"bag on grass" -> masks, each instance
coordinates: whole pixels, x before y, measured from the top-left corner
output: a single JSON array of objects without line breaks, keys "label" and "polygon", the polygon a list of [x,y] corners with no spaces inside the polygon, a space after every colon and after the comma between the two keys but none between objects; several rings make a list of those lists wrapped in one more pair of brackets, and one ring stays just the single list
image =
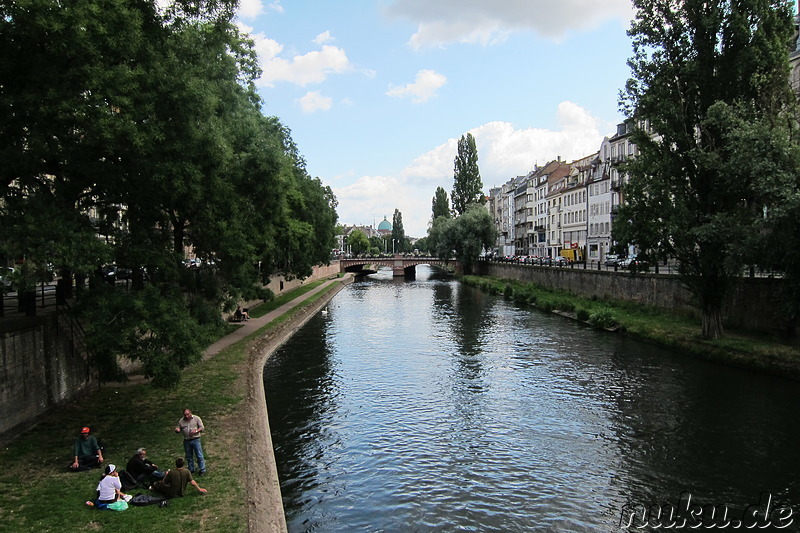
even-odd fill
[{"label": "bag on grass", "polygon": [[128,503],[123,500],[118,500],[109,504],[108,503],[107,509],[115,511],[123,511],[128,509]]},{"label": "bag on grass", "polygon": [[137,493],[133,498],[130,503],[136,506],[143,506],[159,504],[168,500],[164,497],[152,496],[147,494]]}]

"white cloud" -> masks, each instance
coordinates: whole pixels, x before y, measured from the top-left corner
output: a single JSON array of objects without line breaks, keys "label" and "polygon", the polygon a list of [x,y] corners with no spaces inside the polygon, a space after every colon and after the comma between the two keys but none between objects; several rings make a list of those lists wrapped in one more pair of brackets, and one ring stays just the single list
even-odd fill
[{"label": "white cloud", "polygon": [[[560,128],[556,130],[530,128],[518,129],[508,122],[491,122],[469,130],[475,138],[479,157],[478,163],[485,192],[516,176],[528,173],[535,164],[542,165],[558,157],[568,162],[597,152],[603,137],[598,121],[582,108],[572,102],[562,102],[558,108],[557,115]],[[396,176],[364,176],[350,185],[333,189],[339,201],[338,212],[343,223],[369,224],[393,213],[396,207],[402,212],[406,234],[415,237],[425,236],[431,213],[431,202],[437,187],[442,186],[450,194],[453,183],[453,168],[458,138],[451,138],[416,158]]]},{"label": "white cloud", "polygon": [[329,31],[325,31],[325,32],[318,34],[312,42],[319,45],[330,42],[334,40]]},{"label": "white cloud", "polygon": [[263,13],[264,9],[263,3],[259,0],[240,0],[238,8],[238,16],[246,18],[254,18]]},{"label": "white cloud", "polygon": [[297,101],[300,105],[304,113],[311,113],[317,111],[328,111],[332,106],[332,99],[329,97],[323,97],[319,91],[310,91]]},{"label": "white cloud", "polygon": [[631,0],[496,0],[489,2],[482,0],[396,0],[387,8],[390,15],[409,20],[418,25],[417,32],[410,38],[410,45],[415,48],[434,47],[456,42],[479,43],[485,45],[504,40],[508,33],[515,31],[531,31],[551,40],[561,40],[569,31],[579,31],[596,27],[610,19],[620,19],[626,26],[633,14]]},{"label": "white cloud", "polygon": [[265,86],[272,87],[276,82],[283,81],[303,86],[324,82],[330,74],[337,74],[349,71],[353,68],[344,50],[330,45],[323,45],[321,50],[309,52],[303,55],[296,55],[290,60],[278,56],[283,50],[283,45],[259,33],[250,35],[254,42],[263,74],[258,83]]},{"label": "white cloud", "polygon": [[403,86],[391,86],[385,95],[399,98],[410,97],[414,103],[422,103],[426,102],[432,97],[436,95],[436,91],[440,88],[447,82],[447,78],[443,75],[432,70],[420,70],[417,74],[414,82]]}]

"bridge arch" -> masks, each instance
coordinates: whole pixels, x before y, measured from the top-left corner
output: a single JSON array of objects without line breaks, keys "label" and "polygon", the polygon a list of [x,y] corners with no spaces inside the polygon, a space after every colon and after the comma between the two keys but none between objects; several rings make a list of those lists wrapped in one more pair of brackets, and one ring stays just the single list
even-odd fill
[{"label": "bridge arch", "polygon": [[342,258],[339,260],[340,264],[340,272],[365,273],[375,273],[378,266],[385,266],[391,268],[395,277],[414,277],[416,266],[422,264],[454,268],[457,272],[461,272],[461,268],[460,263],[456,260],[445,260],[433,257],[405,257],[397,255],[390,257],[356,258]]}]

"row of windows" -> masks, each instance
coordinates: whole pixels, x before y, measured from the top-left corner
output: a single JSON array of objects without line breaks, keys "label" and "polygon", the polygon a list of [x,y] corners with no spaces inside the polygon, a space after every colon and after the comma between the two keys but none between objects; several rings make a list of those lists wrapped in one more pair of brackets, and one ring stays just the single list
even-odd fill
[{"label": "row of windows", "polygon": [[590,216],[606,215],[610,213],[610,208],[611,204],[609,200],[605,202],[598,203],[590,205]]},{"label": "row of windows", "polygon": [[594,236],[600,234],[605,235],[610,233],[611,227],[610,222],[603,222],[605,223],[591,224],[589,226],[589,235]]}]

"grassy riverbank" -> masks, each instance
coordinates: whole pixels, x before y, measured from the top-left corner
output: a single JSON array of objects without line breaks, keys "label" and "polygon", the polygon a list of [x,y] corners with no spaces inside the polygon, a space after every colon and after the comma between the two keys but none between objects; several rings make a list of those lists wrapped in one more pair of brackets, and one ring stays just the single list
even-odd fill
[{"label": "grassy riverbank", "polygon": [[462,282],[496,294],[500,294],[522,305],[529,305],[545,312],[556,312],[594,327],[603,328],[698,357],[800,380],[800,346],[789,344],[777,338],[751,332],[727,330],[725,338],[714,340],[701,339],[701,323],[694,317],[671,314],[661,310],[624,301],[605,301],[579,297],[564,291],[551,290],[533,284],[484,276],[464,276]]},{"label": "grassy riverbank", "polygon": [[[331,285],[270,322],[255,333],[210,358],[184,370],[180,385],[174,390],[159,390],[146,383],[104,387],[76,401],[50,412],[33,428],[3,446],[0,457],[0,532],[49,532],[120,531],[169,533],[176,532],[234,532],[247,530],[247,512],[245,494],[247,470],[241,406],[245,396],[244,372],[248,361],[247,347],[251,340],[264,335],[332,290]],[[174,467],[175,458],[183,455],[181,438],[172,431],[184,407],[189,407],[204,420],[207,430],[202,438],[209,473],[197,480],[209,492],[203,496],[189,486],[187,496],[172,500],[169,507],[136,507],[124,512],[98,511],[84,507],[84,501],[93,498],[100,470],[77,473],[68,472],[65,467],[71,460],[71,446],[79,428],[89,424],[104,444],[106,460],[122,469],[138,447],[147,447],[149,458],[164,469]],[[253,309],[260,317],[324,282],[320,281],[306,285]],[[144,488],[129,493],[147,492]]]}]

